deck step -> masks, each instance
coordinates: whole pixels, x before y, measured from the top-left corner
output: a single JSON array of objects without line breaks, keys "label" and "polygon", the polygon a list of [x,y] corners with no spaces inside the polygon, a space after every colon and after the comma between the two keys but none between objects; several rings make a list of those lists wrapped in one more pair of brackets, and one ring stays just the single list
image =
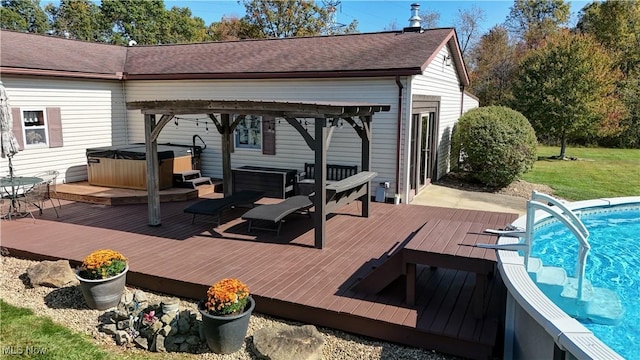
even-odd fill
[{"label": "deck step", "polygon": [[192,187],[195,188],[199,185],[204,184],[208,184],[213,185],[211,178],[207,177],[198,177],[196,178],[188,179],[183,182],[186,184],[191,184]]},{"label": "deck step", "polygon": [[199,177],[201,172],[200,170],[189,170],[185,171],[174,173],[175,175],[179,175],[184,178],[194,177],[196,174],[198,178]]}]

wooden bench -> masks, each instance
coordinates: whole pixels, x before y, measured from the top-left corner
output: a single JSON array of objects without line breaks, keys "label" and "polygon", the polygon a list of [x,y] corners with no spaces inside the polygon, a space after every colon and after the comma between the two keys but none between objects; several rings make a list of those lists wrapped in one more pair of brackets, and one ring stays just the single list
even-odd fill
[{"label": "wooden bench", "polygon": [[263,193],[258,191],[244,190],[232,194],[223,198],[201,200],[184,209],[184,212],[193,214],[192,220],[192,224],[194,223],[196,214],[204,215],[217,216],[217,226],[219,226],[221,222],[221,215],[223,211],[241,205],[253,205],[258,200],[263,197]]},{"label": "wooden bench", "polygon": [[326,206],[325,211],[329,213],[355,200],[359,199],[364,200],[363,197],[371,197],[370,181],[378,175],[376,172],[367,171],[363,171],[339,181],[333,182],[327,185],[326,186]]},{"label": "wooden bench", "polygon": [[[297,194],[304,195],[309,195],[314,191],[315,181],[315,163],[305,163],[303,172],[299,174],[297,185]],[[327,183],[330,183],[342,180],[358,173],[358,169],[357,165],[344,165],[326,164],[326,177]]]}]

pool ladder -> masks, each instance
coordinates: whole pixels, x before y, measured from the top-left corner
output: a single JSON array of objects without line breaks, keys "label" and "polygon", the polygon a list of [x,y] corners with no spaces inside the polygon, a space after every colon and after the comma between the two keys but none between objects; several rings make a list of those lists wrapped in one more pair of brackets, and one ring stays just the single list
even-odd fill
[{"label": "pool ladder", "polygon": [[[585,278],[585,271],[586,259],[590,250],[590,246],[588,241],[589,233],[580,219],[560,201],[548,195],[534,191],[531,199],[527,204],[527,223],[524,235],[524,264],[532,279],[545,294],[566,313],[576,318],[587,319],[599,324],[617,324],[623,315],[623,310],[620,299],[614,291],[605,288],[593,287],[590,281]],[[548,213],[561,222],[574,234],[579,243],[578,259],[576,265],[576,277],[569,277],[563,268],[548,266],[544,266],[541,260],[530,256],[534,232],[536,210],[541,210]]]}]

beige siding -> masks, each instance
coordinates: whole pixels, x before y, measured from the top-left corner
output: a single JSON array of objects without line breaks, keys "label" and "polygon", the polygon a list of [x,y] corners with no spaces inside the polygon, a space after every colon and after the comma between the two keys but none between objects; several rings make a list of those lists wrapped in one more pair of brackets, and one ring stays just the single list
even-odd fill
[{"label": "beige siding", "polygon": [[[217,80],[169,81],[126,81],[127,101],[184,99],[268,100],[297,101],[302,100],[315,101],[360,101],[387,104],[391,105],[391,111],[376,114],[373,118],[373,136],[372,169],[380,174],[374,182],[395,180],[396,152],[397,86],[393,77],[383,79],[305,80],[223,81]],[[266,166],[297,169],[302,172],[304,162],[313,162],[314,156],[298,132],[285,121],[281,120],[276,122],[276,155],[263,155],[260,151],[242,150],[237,149],[232,155],[232,166],[237,167],[245,165]],[[203,154],[203,174],[214,177],[222,178],[220,135],[205,114],[193,116],[180,116],[177,127],[173,121],[163,129],[159,138],[159,143],[191,144],[193,135],[198,134],[208,145]],[[328,163],[356,165],[361,169],[359,139],[349,125],[344,123],[345,127],[336,129],[330,145],[327,159]],[[143,115],[138,111],[128,111],[130,142],[144,142]],[[313,135],[313,120],[309,120],[307,127]]]},{"label": "beige siding", "polygon": [[[461,115],[461,107],[462,93],[460,89],[460,83],[453,61],[449,67],[444,59],[451,54],[448,46],[444,46],[437,54],[427,68],[422,76],[417,76],[413,79],[411,90],[413,95],[429,95],[441,97],[440,110],[439,117],[440,123],[438,145],[438,159],[437,176],[440,177],[447,173],[449,169],[450,136],[453,127]],[[407,151],[409,145],[405,144],[405,151]],[[404,172],[409,172],[405,168]]]},{"label": "beige siding", "polygon": [[[86,148],[126,143],[127,131],[124,120],[125,112],[122,83],[114,81],[80,80],[64,80],[55,78],[35,77],[16,77],[3,75],[2,80],[6,88],[11,106],[23,109],[44,109],[48,107],[60,107],[64,147],[54,148],[26,148],[14,156],[13,161],[15,172],[20,175],[29,175],[44,170],[57,170],[61,173],[59,181],[73,182],[87,179],[86,166]],[[8,171],[6,159],[0,157],[0,166],[3,172]]]}]

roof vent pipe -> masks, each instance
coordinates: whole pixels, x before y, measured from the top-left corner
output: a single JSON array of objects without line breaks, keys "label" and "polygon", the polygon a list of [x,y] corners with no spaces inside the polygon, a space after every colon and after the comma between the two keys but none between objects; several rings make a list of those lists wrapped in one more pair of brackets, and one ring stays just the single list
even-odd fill
[{"label": "roof vent pipe", "polygon": [[421,18],[419,15],[419,10],[420,6],[418,3],[414,3],[412,4],[411,5],[411,16],[409,20],[409,27],[412,28],[420,28],[421,26]]}]

